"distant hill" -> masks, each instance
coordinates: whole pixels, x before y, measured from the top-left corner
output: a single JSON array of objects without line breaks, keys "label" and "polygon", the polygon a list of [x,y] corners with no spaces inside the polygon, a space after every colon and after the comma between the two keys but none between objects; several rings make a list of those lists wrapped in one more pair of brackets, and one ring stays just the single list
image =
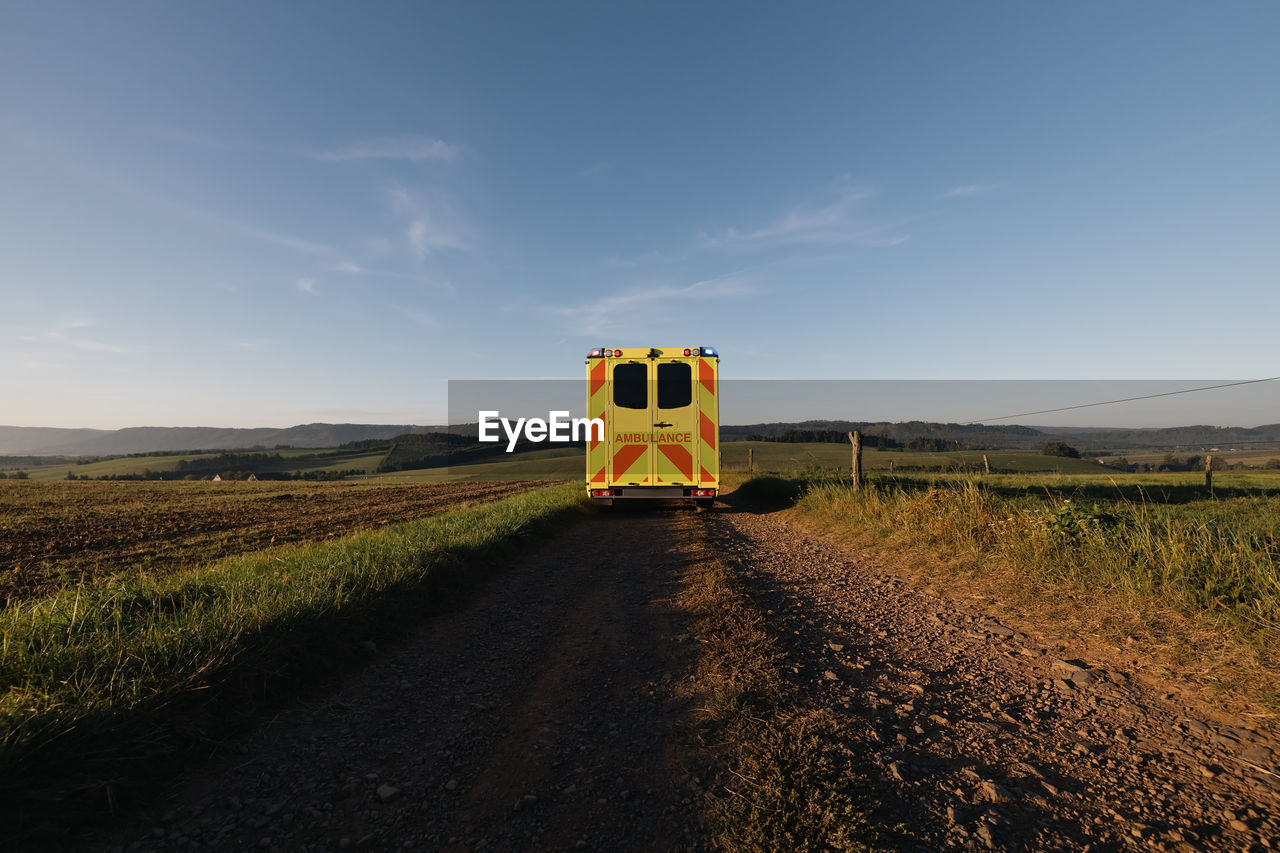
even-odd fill
[{"label": "distant hill", "polygon": [[444,427],[405,425],[333,424],[314,423],[283,428],[137,427],[114,430],[70,429],[0,426],[0,455],[17,456],[103,456],[162,451],[215,450],[270,448],[284,445],[302,448],[334,447],[348,442],[367,440],[387,440],[403,434],[440,432]]},{"label": "distant hill", "polygon": [[[1280,442],[1280,423],[1246,428],[1197,425],[1158,429],[1091,428],[1007,425],[973,425],[916,421],[895,423],[812,420],[721,426],[722,441],[738,441],[753,437],[777,440],[789,433],[836,433],[828,437],[839,442],[848,431],[860,430],[868,437],[882,436],[900,445],[925,439],[969,449],[1040,450],[1047,441],[1062,441],[1083,451],[1145,448],[1166,449],[1246,446],[1261,442]],[[330,448],[358,441],[387,441],[404,435],[425,435],[447,431],[441,426],[312,423],[284,428],[140,427],[113,430],[75,429],[0,426],[0,456],[115,456],[135,453],[234,450],[287,446],[299,448]],[[442,449],[401,441],[404,459],[437,455]],[[474,436],[474,425],[470,430],[454,427],[454,432]]]},{"label": "distant hill", "polygon": [[1017,425],[974,425],[915,421],[891,423],[816,420],[799,422],[782,422],[727,426],[721,426],[722,441],[736,441],[756,437],[775,440],[790,433],[832,431],[842,436],[850,431],[859,430],[867,437],[883,436],[901,444],[921,439],[933,439],[975,449],[1040,450],[1046,442],[1060,441],[1082,450],[1127,449],[1147,448],[1158,449],[1247,446],[1252,443],[1280,441],[1280,423],[1249,428],[1208,426],[1204,425],[1149,429],[1052,427],[1033,427]]}]

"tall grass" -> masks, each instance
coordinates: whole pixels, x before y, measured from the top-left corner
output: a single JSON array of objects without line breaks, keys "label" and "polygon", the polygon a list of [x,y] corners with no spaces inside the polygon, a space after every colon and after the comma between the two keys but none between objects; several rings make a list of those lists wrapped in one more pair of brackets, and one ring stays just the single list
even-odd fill
[{"label": "tall grass", "polygon": [[1280,498],[1259,496],[1168,505],[1140,499],[1078,500],[1044,489],[1013,496],[984,487],[973,479],[912,484],[879,484],[858,493],[832,482],[812,484],[797,504],[799,511],[825,523],[874,528],[883,534],[1002,560],[1032,584],[1038,578],[1091,591],[1110,591],[1140,599],[1154,599],[1217,621],[1243,637],[1273,644],[1280,626]]},{"label": "tall grass", "polygon": [[67,589],[47,598],[18,603],[0,611],[0,694],[0,835],[20,839],[47,829],[50,823],[108,811],[124,796],[153,777],[157,766],[226,733],[238,720],[293,694],[307,683],[342,668],[345,659],[360,655],[362,640],[384,640],[447,599],[513,545],[575,512],[582,500],[577,486],[561,486],[328,542],[277,548],[175,575],[123,578]]}]

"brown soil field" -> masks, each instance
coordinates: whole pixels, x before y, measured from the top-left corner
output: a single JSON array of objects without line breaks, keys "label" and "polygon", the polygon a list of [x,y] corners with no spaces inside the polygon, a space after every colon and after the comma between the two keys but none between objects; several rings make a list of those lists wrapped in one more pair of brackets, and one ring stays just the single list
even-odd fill
[{"label": "brown soil field", "polygon": [[360,483],[234,482],[221,483],[79,482],[4,481],[0,483],[0,597],[5,603],[46,594],[60,587],[118,573],[166,573],[280,544],[317,540],[447,511],[469,504],[490,501],[549,485],[547,481],[458,483],[377,487]]}]

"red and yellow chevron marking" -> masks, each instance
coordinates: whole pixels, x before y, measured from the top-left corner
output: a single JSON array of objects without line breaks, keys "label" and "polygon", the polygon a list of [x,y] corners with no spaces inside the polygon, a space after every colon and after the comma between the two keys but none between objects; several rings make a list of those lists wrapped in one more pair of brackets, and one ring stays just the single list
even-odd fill
[{"label": "red and yellow chevron marking", "polygon": [[719,488],[720,461],[718,442],[719,411],[718,406],[718,360],[700,358],[698,365],[697,399],[699,412],[698,447],[697,452],[700,474],[698,486]]},{"label": "red and yellow chevron marking", "polygon": [[647,457],[649,444],[625,444],[614,453],[611,481],[616,482],[622,481],[644,485],[649,484]]},{"label": "red and yellow chevron marking", "polygon": [[[606,419],[605,436],[609,435],[606,415],[608,396],[607,367],[606,360],[600,359],[590,363],[588,371],[588,390],[587,417]],[[586,458],[586,473],[589,484],[605,485],[608,481],[607,467],[609,460],[608,440],[598,440],[593,430],[588,439]]]},{"label": "red and yellow chevron marking", "polygon": [[656,445],[659,452],[656,458],[656,482],[660,485],[694,485],[696,481],[693,476],[694,460],[692,452],[684,444],[668,443],[660,443]]}]

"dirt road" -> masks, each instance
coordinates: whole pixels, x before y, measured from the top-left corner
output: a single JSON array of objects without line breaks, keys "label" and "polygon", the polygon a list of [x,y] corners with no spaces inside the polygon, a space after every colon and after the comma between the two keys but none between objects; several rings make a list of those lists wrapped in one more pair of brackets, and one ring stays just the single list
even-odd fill
[{"label": "dirt road", "polygon": [[879,803],[872,818],[908,830],[904,849],[1262,851],[1280,843],[1280,779],[1274,743],[1236,721],[1216,719],[1166,688],[1146,686],[1115,665],[1100,667],[1083,653],[1010,627],[963,602],[941,599],[859,554],[849,554],[797,531],[776,516],[729,509],[713,514],[658,512],[592,516],[492,578],[461,611],[432,619],[400,646],[370,651],[370,667],[329,694],[264,726],[175,791],[171,801],[103,846],[129,849],[400,850],[646,850],[705,849],[709,843],[701,812],[716,789],[717,767],[684,732],[696,706],[695,650],[673,601],[691,540],[702,539],[739,573],[788,652],[788,670],[810,703],[857,720],[867,777]]},{"label": "dirt road", "polygon": [[853,716],[864,724],[863,752],[881,809],[877,819],[887,825],[902,823],[927,849],[1072,850],[1264,850],[1280,847],[1280,773],[1277,744],[1237,720],[1218,719],[1183,698],[1176,685],[1145,685],[1114,663],[1104,666],[1081,650],[1057,645],[1054,638],[1020,632],[975,607],[921,590],[865,554],[850,553],[797,531],[773,515],[722,513],[708,524],[713,546],[745,578],[788,649],[793,676],[816,706]]},{"label": "dirt road", "polygon": [[542,545],[535,554],[495,576],[459,611],[432,619],[398,647],[370,651],[370,666],[333,693],[275,719],[203,770],[146,820],[109,844],[132,850],[193,849],[210,850],[680,850],[701,848],[699,768],[678,733],[688,714],[691,644],[681,641],[683,621],[670,602],[683,567],[674,546],[694,521],[690,513],[593,516]]}]

